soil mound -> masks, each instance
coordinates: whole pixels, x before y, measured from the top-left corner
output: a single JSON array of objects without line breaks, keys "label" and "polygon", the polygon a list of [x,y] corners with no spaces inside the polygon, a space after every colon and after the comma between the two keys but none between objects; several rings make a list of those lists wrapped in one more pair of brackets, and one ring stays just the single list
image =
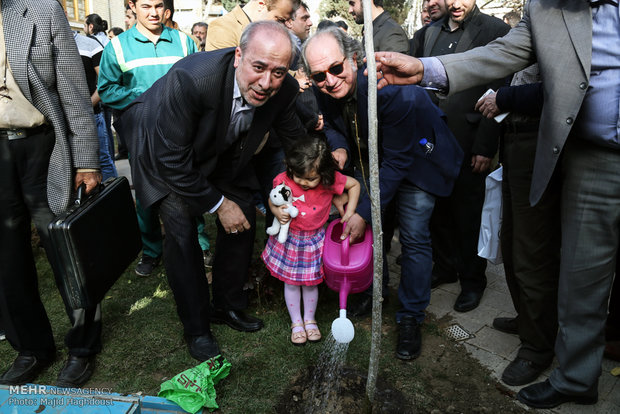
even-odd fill
[{"label": "soil mound", "polygon": [[[348,414],[376,413],[397,414],[409,414],[414,412],[409,403],[400,391],[393,388],[380,376],[377,381],[377,390],[375,396],[375,401],[371,406],[366,397],[366,385],[367,375],[355,369],[344,367],[337,377],[339,379],[328,384],[324,378],[316,378],[315,368],[309,368],[296,377],[291,385],[284,393],[275,409],[276,413],[283,414],[295,413]],[[318,381],[322,386],[313,387],[314,381]]]}]

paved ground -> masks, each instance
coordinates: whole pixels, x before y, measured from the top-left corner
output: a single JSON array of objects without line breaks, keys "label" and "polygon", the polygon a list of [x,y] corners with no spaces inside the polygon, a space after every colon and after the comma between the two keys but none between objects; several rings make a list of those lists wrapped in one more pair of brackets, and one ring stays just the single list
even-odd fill
[{"label": "paved ground", "polygon": [[[457,324],[470,334],[470,338],[462,341],[471,355],[491,371],[493,376],[500,381],[503,370],[515,357],[520,344],[518,336],[503,333],[494,329],[492,325],[493,318],[516,316],[505,280],[503,265],[489,265],[487,271],[488,285],[479,307],[470,312],[460,313],[453,310],[453,305],[460,290],[460,285],[456,283],[442,285],[432,291],[431,302],[427,310],[438,319],[446,317],[452,318],[452,323]],[[610,372],[613,368],[620,366],[619,362],[603,359],[603,371],[599,384],[599,402],[593,406],[587,406],[572,404],[564,404],[554,410],[536,411],[541,412],[579,414],[620,414],[620,377],[613,376]],[[400,245],[394,240],[388,261],[391,275],[390,285],[397,287],[400,272],[400,268],[395,262],[395,258],[400,252]],[[545,380],[557,365],[556,361],[541,377],[540,381]],[[509,389],[517,391],[522,387],[511,387],[504,384]]]},{"label": "paved ground", "polygon": [[[514,316],[515,314],[505,281],[503,266],[488,265],[487,271],[488,285],[478,309],[465,313],[460,313],[453,310],[453,304],[461,289],[458,283],[443,285],[433,290],[430,305],[427,310],[438,319],[448,316],[457,324],[469,334],[469,339],[464,339],[463,343],[472,356],[491,371],[493,376],[499,380],[506,365],[515,358],[520,342],[517,336],[503,333],[492,328],[492,319],[502,316]],[[584,406],[572,404],[565,404],[556,409],[546,412],[576,414],[620,414],[620,377],[611,376],[610,371],[620,363],[603,359],[603,371],[599,385],[599,403],[593,406]],[[396,265],[395,258],[400,252],[400,246],[395,237],[389,259],[391,279],[390,284],[393,288],[397,288],[400,275],[400,266]],[[116,162],[119,175],[130,177],[129,165],[126,159]],[[548,376],[557,363],[544,373],[541,381]],[[521,387],[506,387],[517,392]]]}]

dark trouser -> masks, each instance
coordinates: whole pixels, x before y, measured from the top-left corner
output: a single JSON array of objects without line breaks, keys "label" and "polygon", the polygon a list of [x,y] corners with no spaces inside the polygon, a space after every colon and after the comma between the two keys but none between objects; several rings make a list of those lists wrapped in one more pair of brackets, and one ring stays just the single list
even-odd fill
[{"label": "dark trouser", "polygon": [[[111,108],[104,105],[104,115],[106,120],[106,124],[110,133],[110,137],[112,140],[111,152],[114,153],[113,135],[112,131],[111,118],[113,115],[114,119],[118,119],[122,113],[122,111]],[[128,152],[128,149],[123,136],[119,133],[116,134],[117,138],[118,146],[117,151],[121,155],[127,156]]]},{"label": "dark trouser", "polygon": [[256,176],[259,182],[261,199],[266,209],[265,220],[265,229],[261,229],[262,235],[266,240],[266,235],[265,230],[272,225],[274,217],[269,207],[268,201],[270,192],[273,187],[273,179],[280,173],[286,170],[284,162],[284,150],[280,147],[269,147],[269,141],[266,147],[258,154],[254,156],[253,161]]},{"label": "dark trouser", "polygon": [[536,206],[530,206],[529,198],[537,139],[537,131],[507,134],[504,139],[503,164],[503,219],[501,233],[502,252],[507,283],[518,318],[518,326],[521,345],[517,356],[541,365],[549,364],[553,360],[554,353],[553,349],[557,331],[557,295],[560,260],[560,194],[557,180],[553,180]]},{"label": "dark trouser", "polygon": [[480,228],[482,207],[484,202],[486,174],[473,173],[469,162],[465,161],[451,195],[445,198],[437,198],[431,221],[431,234],[434,265],[432,274],[459,277],[462,290],[481,292],[486,288],[486,260],[481,258],[477,254],[477,247]]},{"label": "dark trouser", "polygon": [[[31,220],[35,225],[55,276],[57,286],[61,286],[59,267],[55,254],[51,249],[47,226],[54,217],[47,203],[47,176],[50,157],[55,141],[54,131],[50,128],[47,132],[38,133],[27,138],[9,141],[5,137],[0,139],[0,312],[8,340],[18,352],[45,359],[55,356],[55,346],[51,326],[39,295],[36,269],[31,244]],[[71,310],[64,301],[72,326],[64,339],[70,354],[78,356],[93,355],[101,351],[101,319],[100,306],[90,309]],[[61,295],[65,300],[64,290],[60,289]]]},{"label": "dark trouser", "polygon": [[609,330],[608,340],[620,340],[620,261],[616,256],[616,271],[609,304],[609,311],[607,323]]},{"label": "dark trouser", "polygon": [[[158,203],[157,207],[166,231],[164,242],[164,262],[169,283],[175,298],[178,314],[184,327],[185,334],[195,336],[207,333],[210,327],[209,317],[210,313],[209,286],[206,278],[203,258],[197,235],[195,215],[191,214],[185,201],[174,193],[171,193]],[[218,229],[213,267],[213,305],[217,308],[240,310],[247,306],[247,298],[242,286],[246,281],[252,252],[255,232],[255,207],[249,203],[240,207],[251,225],[250,230],[234,234],[226,234],[219,221],[216,221]]]},{"label": "dark trouser", "polygon": [[220,221],[216,220],[217,227],[216,246],[213,265],[213,304],[215,308],[221,308],[227,310],[244,310],[247,306],[247,293],[242,289],[247,280],[253,250],[256,231],[256,209],[249,197],[246,204],[236,201],[243,212],[251,227],[249,230],[233,234],[227,234]]},{"label": "dark trouser", "polygon": [[162,243],[163,239],[159,218],[156,208],[151,207],[147,208],[143,208],[140,199],[136,196],[136,211],[141,237],[143,249],[143,254],[155,258],[162,256],[163,247]]},{"label": "dark trouser", "polygon": [[616,258],[620,233],[620,177],[617,167],[620,163],[620,151],[603,147],[570,135],[563,149],[561,169],[562,188],[561,193],[561,213],[562,245],[560,272],[558,288],[558,321],[559,329],[555,346],[555,353],[560,366],[550,375],[551,385],[557,390],[566,394],[591,396],[596,393],[604,348],[604,329],[607,317],[608,303],[616,266]]}]

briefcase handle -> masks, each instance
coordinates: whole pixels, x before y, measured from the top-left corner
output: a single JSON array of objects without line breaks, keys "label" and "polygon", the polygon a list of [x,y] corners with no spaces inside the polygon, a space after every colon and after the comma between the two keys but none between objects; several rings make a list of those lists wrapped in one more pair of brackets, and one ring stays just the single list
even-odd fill
[{"label": "briefcase handle", "polygon": [[76,198],[74,204],[77,206],[79,206],[89,198],[101,192],[104,187],[104,183],[99,183],[95,189],[88,196],[86,193],[86,183],[81,183],[76,192]]}]

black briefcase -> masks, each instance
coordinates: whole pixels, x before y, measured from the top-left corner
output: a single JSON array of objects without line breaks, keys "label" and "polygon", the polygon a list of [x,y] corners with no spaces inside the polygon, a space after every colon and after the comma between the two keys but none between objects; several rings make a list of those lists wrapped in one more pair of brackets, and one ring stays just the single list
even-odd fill
[{"label": "black briefcase", "polygon": [[80,186],[75,203],[48,225],[51,243],[61,268],[62,287],[70,306],[74,309],[93,307],[102,300],[107,292],[138,254],[142,246],[135,208],[128,181],[125,177],[109,178],[88,196],[82,196],[84,189]]}]

